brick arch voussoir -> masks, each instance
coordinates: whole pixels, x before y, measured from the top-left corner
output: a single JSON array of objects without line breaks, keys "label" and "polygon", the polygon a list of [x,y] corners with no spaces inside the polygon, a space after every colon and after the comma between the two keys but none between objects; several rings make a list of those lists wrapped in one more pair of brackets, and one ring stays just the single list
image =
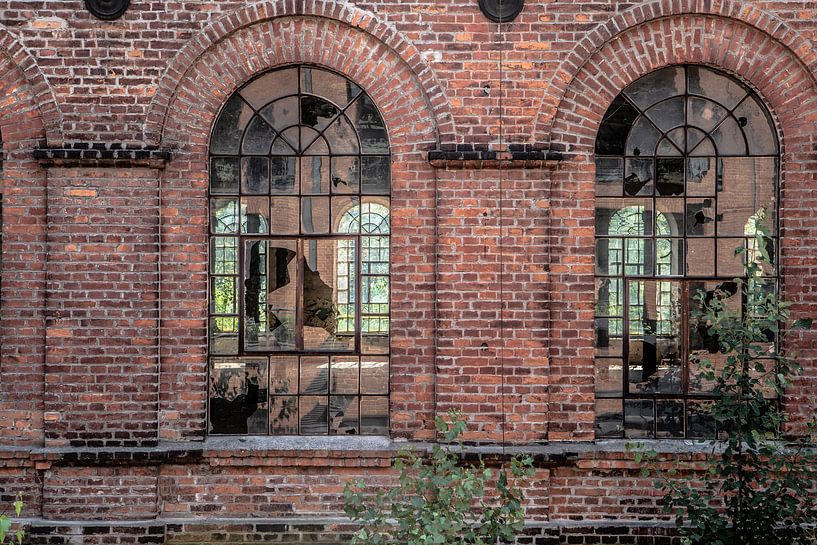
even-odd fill
[{"label": "brick arch voussoir", "polygon": [[662,0],[650,0],[622,12],[595,28],[576,44],[552,76],[543,94],[532,134],[534,143],[552,141],[551,134],[555,127],[565,93],[592,58],[609,43],[631,34],[634,28],[652,32],[653,42],[642,42],[640,52],[664,59],[658,66],[682,62],[702,62],[707,50],[704,46],[692,48],[682,60],[678,59],[676,47],[679,43],[664,39],[667,33],[655,32],[658,28],[652,24],[660,20],[665,27],[675,18],[686,16],[709,16],[710,20],[730,21],[758,31],[784,47],[806,69],[813,79],[817,76],[817,50],[812,42],[775,15],[738,0],[677,0],[673,2]]},{"label": "brick arch voussoir", "polygon": [[[25,88],[31,103],[37,112],[35,124],[42,125],[31,137],[41,140],[49,145],[56,146],[63,144],[62,119],[62,114],[52,88],[37,64],[35,59],[31,54],[22,44],[4,25],[0,24],[0,55],[8,59],[9,64],[0,73],[0,80],[11,83],[15,89]],[[1,114],[7,114],[0,109]],[[20,104],[19,100],[14,103]]]},{"label": "brick arch voussoir", "polygon": [[[342,50],[355,42],[348,34],[343,41],[317,42],[306,51],[295,51],[290,47],[283,46],[273,51],[259,51],[255,43],[249,51],[233,50],[233,61],[255,55],[265,69],[274,66],[274,62],[312,62],[333,68],[348,75],[362,57],[375,58],[368,51],[376,50],[388,58],[396,58],[409,70],[416,85],[422,90],[423,109],[431,112],[437,142],[450,143],[456,140],[453,118],[442,87],[431,69],[423,59],[418,49],[393,27],[379,20],[374,14],[336,0],[299,0],[284,2],[261,0],[243,7],[222,17],[197,34],[175,56],[159,83],[146,117],[144,140],[149,145],[164,145],[166,141],[166,127],[172,114],[171,107],[191,77],[190,73],[208,51],[220,48],[234,36],[244,30],[287,20],[292,23],[289,28],[282,27],[291,33],[297,24],[310,19],[330,23],[346,29],[359,31],[358,41],[368,37],[364,44],[371,49],[348,49],[347,53],[357,53],[358,55],[343,54]],[[372,95],[372,82],[367,80],[367,89]],[[280,42],[286,43],[287,33],[280,36]],[[298,60],[299,54],[312,60]]]},{"label": "brick arch voussoir", "polygon": [[[812,139],[810,126],[817,115],[817,87],[813,74],[794,53],[771,36],[745,24],[709,16],[692,15],[668,19],[654,20],[629,30],[603,46],[587,60],[566,88],[548,130],[551,145],[581,155],[592,155],[596,132],[608,105],[631,82],[652,71],[668,65],[687,63],[705,64],[729,73],[755,88],[776,120],[784,149],[788,152],[804,151]],[[704,33],[708,36],[705,47],[688,38]],[[667,45],[675,44],[672,49],[664,49],[661,36]],[[776,74],[776,78],[769,78],[767,74]]]}]

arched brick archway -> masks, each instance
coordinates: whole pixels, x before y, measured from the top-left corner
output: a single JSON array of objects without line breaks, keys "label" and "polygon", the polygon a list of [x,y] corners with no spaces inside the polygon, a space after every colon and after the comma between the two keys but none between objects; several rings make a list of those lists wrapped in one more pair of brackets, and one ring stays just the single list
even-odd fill
[{"label": "arched brick archway", "polygon": [[325,18],[299,16],[269,19],[241,28],[202,53],[182,76],[168,107],[161,143],[175,147],[174,158],[162,176],[162,336],[161,371],[161,433],[163,438],[200,438],[204,436],[206,391],[207,245],[208,144],[211,128],[221,107],[235,89],[266,69],[289,64],[310,63],[340,72],[364,88],[378,106],[389,131],[392,153],[392,367],[391,426],[393,435],[423,437],[433,430],[433,398],[434,332],[434,271],[425,264],[434,241],[435,225],[434,171],[426,159],[426,151],[438,144],[436,119],[425,89],[403,58],[381,41],[357,27]]},{"label": "arched brick archway", "polygon": [[[732,74],[756,89],[776,119],[781,136],[783,159],[781,170],[781,269],[784,297],[798,301],[796,312],[812,316],[817,308],[817,282],[808,266],[817,256],[809,241],[817,235],[817,222],[806,205],[817,182],[813,152],[817,137],[812,129],[817,118],[817,86],[806,62],[812,62],[809,48],[805,61],[774,37],[758,28],[726,17],[689,14],[650,20],[621,32],[590,56],[566,87],[550,128],[551,143],[567,151],[568,159],[553,173],[551,181],[551,206],[561,214],[561,224],[551,226],[552,328],[576,330],[579,342],[564,342],[556,335],[551,345],[551,433],[557,438],[592,438],[594,389],[593,384],[594,162],[594,144],[598,127],[609,104],[629,83],[656,69],[673,64],[694,63],[708,65]],[[802,380],[790,391],[787,400],[793,413],[805,412],[817,378],[817,367],[808,364]],[[808,342],[801,345],[800,353],[806,363],[817,355]]]},{"label": "arched brick archway", "polygon": [[[168,118],[169,106],[174,102],[182,81],[189,77],[189,72],[199,59],[209,50],[220,47],[219,43],[245,28],[290,17],[301,19],[312,18],[335,22],[358,31],[367,38],[358,44],[370,48],[370,54],[361,56],[375,60],[389,59],[398,60],[411,72],[416,85],[422,89],[427,108],[433,112],[433,117],[439,143],[453,143],[455,139],[453,119],[443,89],[433,72],[423,59],[418,49],[392,26],[384,23],[372,13],[335,0],[323,0],[287,2],[274,2],[266,0],[250,4],[223,17],[198,33],[173,59],[159,84],[147,116],[145,139],[149,145],[172,145],[163,131]],[[328,42],[311,51],[298,52],[307,56],[318,55],[309,62],[319,64],[323,61],[320,57],[328,55],[340,44]],[[381,70],[370,74],[370,78],[391,78],[384,65]],[[256,51],[264,58],[272,58],[283,51]]]},{"label": "arched brick archway", "polygon": [[41,446],[43,441],[43,408],[45,343],[46,243],[46,175],[31,155],[33,150],[46,141],[47,131],[39,102],[42,97],[27,76],[27,71],[38,73],[33,62],[4,28],[0,27],[0,117],[0,133],[3,155],[2,174],[2,212],[3,246],[2,305],[0,328],[2,335],[2,380],[0,384],[0,420],[12,424],[0,427],[0,444]]},{"label": "arched brick archway", "polygon": [[[738,24],[747,25],[777,42],[794,54],[813,76],[817,73],[817,51],[811,41],[792,28],[784,21],[775,15],[738,0],[722,0],[715,2],[696,0],[683,0],[672,2],[661,0],[649,0],[622,12],[595,28],[576,44],[562,62],[559,69],[552,75],[543,95],[533,134],[535,143],[549,140],[551,126],[559,110],[564,93],[594,54],[607,44],[630,32],[635,27],[660,19],[691,15],[711,16]],[[653,53],[661,54],[662,50],[656,49]]]}]

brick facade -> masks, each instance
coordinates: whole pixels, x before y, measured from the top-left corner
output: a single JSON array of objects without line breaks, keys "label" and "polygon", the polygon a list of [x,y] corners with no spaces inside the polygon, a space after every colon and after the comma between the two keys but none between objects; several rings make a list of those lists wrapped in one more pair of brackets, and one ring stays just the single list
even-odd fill
[{"label": "brick facade", "polygon": [[[0,317],[0,500],[24,491],[35,543],[237,543],[246,541],[342,543],[353,529],[341,516],[343,482],[360,476],[385,486],[395,478],[389,464],[398,447],[434,440],[433,418],[456,406],[469,417],[467,438],[494,455],[510,444],[536,454],[537,474],[527,491],[530,528],[517,543],[674,543],[669,523],[659,515],[653,487],[617,441],[594,441],[594,141],[602,116],[623,87],[655,69],[674,64],[705,64],[731,74],[758,92],[776,121],[782,149],[781,186],[782,291],[800,317],[817,315],[817,221],[813,213],[817,172],[817,7],[804,1],[650,0],[644,2],[529,0],[514,23],[488,23],[474,1],[320,0],[163,2],[134,0],[121,20],[96,21],[79,0],[47,2],[0,1],[0,134],[2,138],[2,303]],[[388,128],[392,155],[390,438],[251,438],[207,436],[208,148],[211,128],[225,100],[252,77],[271,68],[304,62],[332,69],[355,81],[373,98]],[[799,425],[815,408],[817,337],[808,332],[791,341],[806,369],[784,400]],[[658,445],[693,463],[701,447],[669,441]]]}]

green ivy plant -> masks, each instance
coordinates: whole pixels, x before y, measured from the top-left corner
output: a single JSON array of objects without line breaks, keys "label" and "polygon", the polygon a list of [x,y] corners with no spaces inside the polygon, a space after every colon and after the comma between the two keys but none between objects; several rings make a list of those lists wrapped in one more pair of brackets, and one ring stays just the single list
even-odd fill
[{"label": "green ivy plant", "polygon": [[[524,527],[525,512],[522,492],[517,486],[533,475],[532,459],[528,456],[513,457],[507,467],[499,470],[497,475],[481,461],[477,464],[464,464],[458,454],[465,451],[460,438],[467,425],[458,411],[449,411],[447,419],[440,417],[435,418],[436,429],[447,444],[434,443],[430,454],[421,455],[412,450],[400,451],[394,466],[400,473],[396,486],[387,489],[369,490],[363,481],[348,482],[344,490],[346,515],[363,527],[353,535],[352,545],[396,543],[403,545],[494,545],[498,542],[511,543]],[[492,494],[487,494],[495,478],[496,484]]]},{"label": "green ivy plant", "polygon": [[[786,440],[783,429],[789,420],[778,400],[801,370],[795,356],[782,351],[786,335],[812,327],[812,319],[791,320],[791,302],[780,301],[772,279],[762,275],[773,267],[774,245],[761,214],[756,224],[756,234],[748,250],[736,249],[737,256],[746,254],[747,270],[745,279],[734,279],[739,289],[696,294],[699,309],[692,317],[707,327],[707,333],[725,358],[718,369],[710,359],[691,360],[698,366],[703,378],[714,383],[715,400],[712,413],[721,437],[704,463],[704,473],[672,469],[670,458],[636,449],[636,463],[646,462],[642,474],[658,473],[665,513],[674,515],[678,529],[686,545],[802,545],[815,543],[812,526],[817,520],[817,462],[813,442],[814,425],[809,426],[809,434]],[[746,305],[732,303],[732,297],[745,297]]]},{"label": "green ivy plant", "polygon": [[[12,526],[14,521],[4,512],[0,514],[0,545],[11,544],[17,543],[17,545],[22,545],[25,533],[23,529],[19,528],[12,533]],[[15,513],[15,516],[19,518],[21,514],[24,505],[22,499],[22,494],[18,493],[14,501],[11,505]]]}]

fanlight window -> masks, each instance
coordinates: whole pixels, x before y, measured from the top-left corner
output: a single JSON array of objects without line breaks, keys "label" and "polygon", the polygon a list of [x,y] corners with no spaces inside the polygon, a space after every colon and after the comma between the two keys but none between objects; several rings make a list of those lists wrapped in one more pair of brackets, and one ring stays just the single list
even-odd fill
[{"label": "fanlight window", "polygon": [[[747,308],[746,295],[737,292],[736,277],[745,277],[745,260],[757,257],[754,241],[758,221],[764,217],[776,242],[777,187],[779,155],[776,131],[769,115],[756,93],[729,76],[702,66],[676,66],[656,71],[631,84],[616,98],[603,119],[596,141],[596,282],[595,337],[596,433],[598,437],[714,437],[717,431],[710,413],[712,387],[689,362],[690,355],[710,359],[717,364],[725,359],[704,326],[690,319],[696,293],[701,289],[711,294],[718,290],[734,294],[728,299],[737,311]],[[777,266],[764,271],[774,286]],[[736,256],[737,246],[747,251]]]},{"label": "fanlight window", "polygon": [[388,434],[390,267],[390,150],[386,128],[374,103],[364,91],[348,79],[332,72],[307,65],[266,72],[240,89],[226,102],[215,124],[210,144],[210,210],[209,433],[216,434]]}]

